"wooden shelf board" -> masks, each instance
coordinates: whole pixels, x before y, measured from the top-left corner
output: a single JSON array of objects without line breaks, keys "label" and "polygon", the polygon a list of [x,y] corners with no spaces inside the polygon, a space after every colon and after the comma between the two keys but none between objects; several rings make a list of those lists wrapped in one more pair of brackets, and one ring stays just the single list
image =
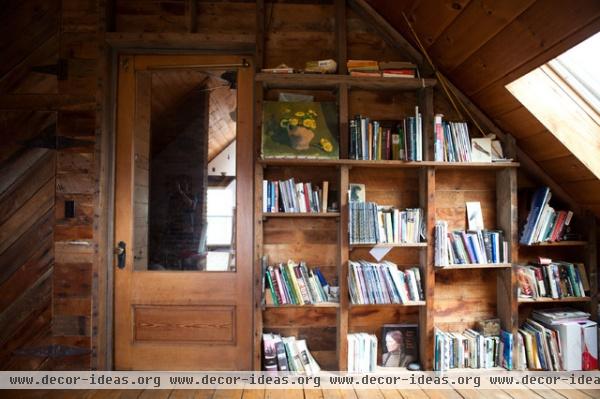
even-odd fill
[{"label": "wooden shelf board", "polygon": [[309,89],[320,90],[335,89],[344,83],[350,89],[385,90],[413,90],[435,86],[437,81],[433,79],[405,78],[385,78],[374,77],[370,78],[356,77],[348,75],[326,74],[290,74],[256,73],[255,80],[262,83],[265,88],[278,89]]},{"label": "wooden shelf board", "polygon": [[490,372],[507,371],[505,368],[501,367],[494,367],[490,368],[457,368],[446,370],[445,369],[444,373],[473,373]]},{"label": "wooden shelf board", "polygon": [[382,244],[350,244],[349,246],[350,250],[357,248],[375,248],[373,247],[386,248],[405,247],[409,248],[414,247],[416,248],[427,247],[427,242],[424,242],[420,243],[404,243]]},{"label": "wooden shelf board", "polygon": [[340,216],[340,212],[314,213],[305,213],[297,212],[299,213],[283,212],[277,212],[269,213],[267,212],[262,214],[264,218],[336,218]]},{"label": "wooden shelf board", "polygon": [[544,242],[536,243],[529,245],[520,245],[523,247],[536,247],[541,246],[545,247],[550,246],[554,246],[558,247],[565,246],[584,246],[588,245],[588,241],[557,241],[553,242]]},{"label": "wooden shelf board", "polygon": [[587,297],[566,297],[557,299],[542,297],[536,299],[528,298],[519,298],[517,303],[557,303],[580,302],[590,302],[592,298],[585,296]]},{"label": "wooden shelf board", "polygon": [[348,306],[352,309],[357,308],[367,308],[390,307],[400,307],[421,306],[425,306],[427,302],[423,301],[412,301],[407,303],[399,304],[394,303],[392,304],[351,304]]},{"label": "wooden shelf board", "polygon": [[495,264],[491,263],[493,264],[458,264],[441,267],[435,267],[435,270],[441,270],[460,269],[464,269],[487,268],[509,268],[513,266],[509,263],[503,263]]},{"label": "wooden shelf board", "polygon": [[300,305],[265,305],[265,309],[279,309],[302,308],[339,308],[339,303],[336,303],[329,302],[325,303],[310,304]]},{"label": "wooden shelf board", "polygon": [[257,161],[264,166],[315,166],[326,167],[349,166],[355,168],[371,168],[402,169],[434,167],[438,169],[501,169],[518,167],[519,163],[515,162],[503,163],[477,163],[461,162],[451,163],[445,162],[423,161],[419,162],[411,161],[387,160],[374,160],[330,159],[307,159],[285,158],[273,158],[271,159],[261,159]]},{"label": "wooden shelf board", "polygon": [[516,168],[521,165],[517,162],[443,162],[427,161],[425,162],[421,162],[429,166],[433,166],[439,169],[493,169]]}]

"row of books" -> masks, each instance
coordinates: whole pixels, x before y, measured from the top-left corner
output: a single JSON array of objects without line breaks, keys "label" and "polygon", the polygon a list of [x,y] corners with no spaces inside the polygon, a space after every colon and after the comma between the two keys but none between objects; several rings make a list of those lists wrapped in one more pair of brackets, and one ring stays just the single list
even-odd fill
[{"label": "row of books", "polygon": [[535,265],[521,265],[517,266],[517,276],[519,297],[536,299],[540,297],[546,297],[556,299],[567,297],[585,297],[587,292],[590,288],[584,264],[575,264],[547,259],[547,263]]},{"label": "row of books", "polygon": [[379,62],[375,60],[347,60],[347,67],[348,71],[351,76],[366,77],[382,77],[405,78],[414,78],[418,73],[417,67],[414,63],[399,61],[383,61]]},{"label": "row of books", "polygon": [[420,271],[418,267],[414,267],[403,270],[399,270],[397,265],[388,261],[381,263],[374,263],[362,261],[349,261],[348,283],[350,298],[352,304],[404,304],[416,301],[424,301],[424,293],[422,288]]},{"label": "row of books", "polygon": [[424,224],[423,211],[418,208],[408,208],[402,211],[396,208],[380,206],[372,202],[350,202],[348,207],[349,209],[349,238],[350,244],[383,244],[406,243],[419,243],[424,236]]},{"label": "row of books", "polygon": [[499,336],[485,336],[479,332],[472,329],[467,329],[463,333],[451,332],[445,332],[435,328],[434,355],[434,370],[441,371],[460,368],[468,368],[481,369],[497,367],[504,367],[508,369],[512,369],[512,355],[513,341],[512,334],[502,330]]},{"label": "row of books", "polygon": [[296,339],[296,337],[281,337],[280,335],[271,333],[263,333],[263,367],[265,371],[289,371],[304,372],[309,375],[317,373],[322,370],[308,349],[305,340]]},{"label": "row of books", "polygon": [[322,303],[331,301],[328,283],[321,272],[318,267],[312,270],[307,267],[305,262],[300,262],[299,265],[290,260],[285,264],[280,264],[276,266],[270,266],[266,267],[265,275],[266,279],[265,294],[265,299],[267,304],[276,306],[283,305],[301,305]]},{"label": "row of books", "polygon": [[422,116],[416,105],[414,116],[407,117],[401,121],[377,121],[358,115],[353,119],[349,121],[350,146],[349,151],[349,158],[357,160],[396,160],[423,161],[423,139]]},{"label": "row of books", "polygon": [[548,187],[542,187],[535,191],[532,200],[530,210],[520,241],[521,244],[528,245],[535,243],[550,241],[558,241],[563,238],[566,229],[569,225],[573,215],[573,211],[557,211],[549,205],[552,194]]},{"label": "row of books", "polygon": [[327,206],[329,186],[328,181],[323,181],[322,186],[314,186],[309,182],[295,182],[294,177],[286,180],[274,181],[263,180],[263,212],[268,213],[282,212],[291,213],[312,213],[327,212]]},{"label": "row of books", "polygon": [[519,369],[558,371],[593,370],[598,369],[597,336],[597,324],[589,319],[589,313],[567,308],[545,309],[533,311],[532,318],[528,319],[518,330],[517,345],[517,350],[519,354]]},{"label": "row of books", "polygon": [[441,114],[434,115],[434,160],[448,162],[471,162],[471,143],[467,123],[465,122],[452,122],[444,121]]},{"label": "row of books", "polygon": [[499,230],[457,231],[452,232],[448,232],[448,226],[446,221],[437,221],[435,227],[435,265],[441,267],[456,264],[491,264],[508,263],[508,242],[505,241],[503,232]]},{"label": "row of books", "polygon": [[348,345],[348,373],[362,373],[375,372],[377,364],[378,342],[376,335],[365,333],[355,333],[347,335]]}]

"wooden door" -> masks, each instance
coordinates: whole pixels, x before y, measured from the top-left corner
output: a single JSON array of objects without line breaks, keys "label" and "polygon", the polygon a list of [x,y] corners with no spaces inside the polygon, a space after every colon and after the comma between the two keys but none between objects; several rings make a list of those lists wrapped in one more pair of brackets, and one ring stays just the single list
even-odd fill
[{"label": "wooden door", "polygon": [[[126,55],[119,59],[115,187],[115,243],[125,242],[124,268],[118,266],[119,257],[115,255],[115,354],[115,369],[122,370],[246,370],[251,368],[252,342],[252,240],[253,233],[252,68],[244,58],[236,56],[164,55]],[[218,213],[214,198],[230,195],[232,207]],[[220,136],[233,127],[235,132],[233,143]],[[231,166],[231,144],[235,154],[233,171],[217,171]],[[233,109],[229,108],[232,99],[238,105]],[[216,93],[228,92],[217,100]],[[225,271],[213,271],[217,264]],[[227,188],[229,193],[217,191]]]}]

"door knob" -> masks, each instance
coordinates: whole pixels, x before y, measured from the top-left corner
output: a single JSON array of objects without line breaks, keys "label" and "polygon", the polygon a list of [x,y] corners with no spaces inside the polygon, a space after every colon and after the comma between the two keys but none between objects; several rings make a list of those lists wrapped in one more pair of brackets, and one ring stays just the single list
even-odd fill
[{"label": "door knob", "polygon": [[117,257],[117,267],[121,269],[125,269],[126,259],[126,244],[124,241],[120,241],[117,245],[114,252]]}]

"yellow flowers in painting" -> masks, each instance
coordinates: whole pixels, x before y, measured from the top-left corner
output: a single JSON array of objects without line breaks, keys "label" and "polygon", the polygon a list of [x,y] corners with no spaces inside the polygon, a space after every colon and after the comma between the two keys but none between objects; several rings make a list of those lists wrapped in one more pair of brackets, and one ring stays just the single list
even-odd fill
[{"label": "yellow flowers in painting", "polygon": [[284,110],[284,117],[280,121],[279,125],[283,128],[291,129],[297,126],[301,126],[312,130],[316,130],[317,126],[316,117],[319,115],[313,110],[309,108],[306,112],[298,111],[292,114],[292,112],[289,108]]},{"label": "yellow flowers in painting", "polygon": [[333,144],[328,140],[322,137],[319,143],[324,152],[331,152],[333,149]]}]

